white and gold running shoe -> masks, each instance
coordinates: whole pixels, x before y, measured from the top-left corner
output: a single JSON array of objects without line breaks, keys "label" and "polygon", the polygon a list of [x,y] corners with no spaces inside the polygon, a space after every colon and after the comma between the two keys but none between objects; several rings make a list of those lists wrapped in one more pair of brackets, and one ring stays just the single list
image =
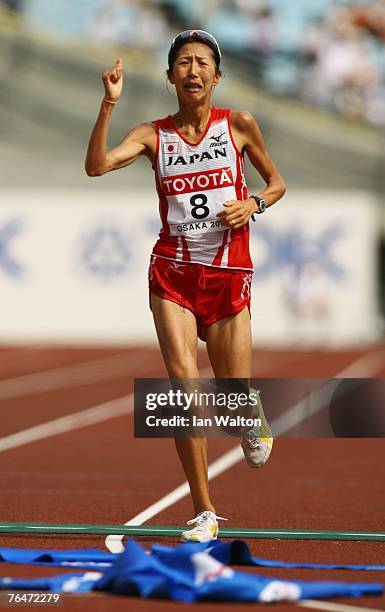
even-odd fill
[{"label": "white and gold running shoe", "polygon": [[191,542],[206,542],[217,539],[218,531],[218,524],[217,519],[224,520],[228,520],[218,516],[214,513],[210,511],[202,511],[194,518],[188,521],[186,525],[191,525],[195,524],[195,527],[189,530],[183,531],[181,535],[181,540]]},{"label": "white and gold running shoe", "polygon": [[268,423],[264,414],[259,392],[251,388],[249,394],[253,395],[257,398],[257,402],[255,414],[253,416],[260,419],[261,423],[260,427],[251,428],[242,438],[241,444],[247,464],[251,467],[256,468],[260,468],[265,465],[271,453],[273,445],[273,438],[272,431]]}]

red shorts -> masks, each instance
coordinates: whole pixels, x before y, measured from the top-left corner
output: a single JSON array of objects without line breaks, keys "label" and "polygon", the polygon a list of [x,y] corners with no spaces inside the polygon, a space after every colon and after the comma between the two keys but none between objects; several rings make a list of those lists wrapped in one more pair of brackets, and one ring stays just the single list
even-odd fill
[{"label": "red shorts", "polygon": [[152,255],[149,270],[149,290],[160,297],[171,301],[190,310],[195,316],[197,321],[198,337],[206,342],[208,326],[225,317],[241,312],[246,305],[250,313],[252,271],[226,269],[198,264],[176,262]]}]

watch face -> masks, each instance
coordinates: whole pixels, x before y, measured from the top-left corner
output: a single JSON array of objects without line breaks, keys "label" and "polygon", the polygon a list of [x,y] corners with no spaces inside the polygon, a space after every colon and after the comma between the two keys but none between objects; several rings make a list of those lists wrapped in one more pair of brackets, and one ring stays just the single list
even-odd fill
[{"label": "watch face", "polygon": [[260,212],[262,213],[265,212],[266,206],[266,204],[264,200],[262,199],[260,199],[258,204]]}]

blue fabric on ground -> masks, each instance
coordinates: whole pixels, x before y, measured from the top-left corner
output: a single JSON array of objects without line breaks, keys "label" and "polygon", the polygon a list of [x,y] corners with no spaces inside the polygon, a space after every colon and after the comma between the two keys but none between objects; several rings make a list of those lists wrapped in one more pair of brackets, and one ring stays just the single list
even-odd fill
[{"label": "blue fabric on ground", "polygon": [[[31,589],[61,592],[88,592],[92,590],[106,591],[126,595],[139,595],[145,598],[165,598],[187,602],[203,600],[246,601],[295,601],[305,598],[352,597],[381,594],[383,590],[382,584],[370,583],[360,584],[354,583],[284,580],[244,573],[233,570],[213,557],[212,553],[215,548],[218,555],[228,555],[232,552],[228,545],[220,550],[221,543],[206,545],[187,543],[175,547],[153,546],[153,554],[149,554],[142,546],[133,540],[129,540],[123,553],[114,557],[115,561],[112,566],[102,571],[61,575],[51,578],[27,580],[21,579],[0,579],[0,588],[7,589],[27,590]],[[240,559],[242,552],[246,560],[248,550],[238,545]]]},{"label": "blue fabric on ground", "polygon": [[0,562],[19,564],[48,565],[51,566],[72,566],[81,567],[87,569],[110,567],[119,555],[105,552],[95,549],[67,550],[26,549],[4,548],[0,548]]},{"label": "blue fabric on ground", "polygon": [[16,590],[20,591],[24,590],[28,591],[31,590],[53,592],[88,592],[92,590],[95,583],[101,576],[100,572],[90,572],[86,573],[82,572],[73,574],[69,573],[47,578],[30,579],[24,578],[0,578],[0,590]]},{"label": "blue fabric on ground", "polygon": [[[326,569],[334,570],[339,569],[361,571],[371,570],[380,571],[385,571],[385,565],[363,564],[317,564],[298,562],[287,562],[275,560],[267,560],[259,557],[251,556],[248,545],[243,540],[236,540],[229,542],[224,542],[217,540],[206,543],[193,543],[197,550],[206,551],[215,559],[228,565],[253,566],[279,568]],[[159,545],[152,545],[152,553],[160,557],[164,554],[169,554],[170,547]]]},{"label": "blue fabric on ground", "polygon": [[[299,562],[288,562],[276,560],[269,560],[251,555],[248,545],[243,540],[236,540],[229,542],[217,541],[202,544],[194,543],[196,551],[207,551],[215,559],[228,565],[237,565],[278,568],[291,568],[338,570],[338,569],[358,571],[385,571],[385,565],[367,564],[326,564]],[[72,550],[40,550],[0,548],[0,562],[23,564],[48,565],[61,567],[72,566],[87,569],[108,568],[115,562],[119,555],[94,549]],[[167,554],[175,550],[167,546],[153,545],[151,549],[153,554],[161,558],[162,554]]]},{"label": "blue fabric on ground", "polygon": [[299,562],[287,562],[276,560],[267,560],[259,557],[251,556],[248,545],[243,540],[235,540],[231,542],[222,542],[218,540],[204,545],[211,549],[210,554],[223,563],[234,565],[259,566],[261,567],[284,568],[321,569],[327,569],[334,570],[339,569],[361,571],[385,571],[385,565],[365,564],[319,564]]}]

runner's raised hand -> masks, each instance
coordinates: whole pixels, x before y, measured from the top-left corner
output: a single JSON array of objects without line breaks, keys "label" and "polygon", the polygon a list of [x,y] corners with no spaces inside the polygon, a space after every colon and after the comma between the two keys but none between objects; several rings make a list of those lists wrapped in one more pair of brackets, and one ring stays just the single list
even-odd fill
[{"label": "runner's raised hand", "polygon": [[113,67],[104,71],[102,77],[103,82],[105,90],[105,97],[109,100],[113,101],[117,101],[120,97],[122,92],[123,86],[123,61],[119,58]]}]

